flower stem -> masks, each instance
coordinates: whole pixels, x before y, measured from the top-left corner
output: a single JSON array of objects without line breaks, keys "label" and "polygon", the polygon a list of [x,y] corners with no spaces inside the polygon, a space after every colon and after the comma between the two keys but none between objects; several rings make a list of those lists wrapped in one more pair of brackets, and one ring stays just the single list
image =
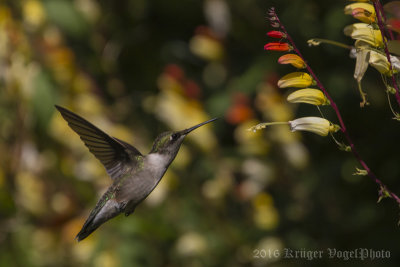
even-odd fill
[{"label": "flower stem", "polygon": [[260,130],[269,126],[278,125],[289,125],[289,122],[267,122],[263,123],[260,123],[248,129],[248,131],[250,131],[257,132],[255,131]]},{"label": "flower stem", "polygon": [[[375,12],[377,15],[377,17],[380,17],[381,14],[384,22],[387,21],[387,18],[383,8],[379,0],[374,0],[373,2],[374,4]],[[390,28],[386,28],[389,34],[390,40],[394,40],[395,39],[392,31]],[[380,29],[382,32],[383,33],[382,29],[380,27]],[[379,11],[379,16],[378,13],[378,9]],[[379,18],[378,19],[379,21]]]},{"label": "flower stem", "polygon": [[[366,171],[368,175],[380,188],[380,192],[385,192],[391,197],[400,205],[400,198],[396,194],[389,190],[385,184],[373,173],[366,163],[362,158],[356,149],[354,144],[348,132],[340,112],[335,102],[329,94],[323,85],[319,80],[309,65],[304,58],[291,37],[288,33],[284,26],[280,21],[274,9],[269,10],[274,14],[275,19],[277,23],[281,29],[286,35],[289,42],[292,46],[294,51],[306,62],[306,67],[311,76],[313,77],[317,85],[324,93],[330,102],[331,106],[335,112],[341,127],[340,129],[344,135],[349,145],[354,156],[361,165]],[[400,94],[398,101],[400,106]],[[397,94],[398,92],[398,88],[396,88]]]},{"label": "flower stem", "polygon": [[348,45],[335,41],[327,39],[317,38],[313,38],[308,41],[310,47],[311,46],[315,46],[321,44],[319,43],[324,43],[336,46],[347,49],[351,50],[352,48],[352,46]]}]

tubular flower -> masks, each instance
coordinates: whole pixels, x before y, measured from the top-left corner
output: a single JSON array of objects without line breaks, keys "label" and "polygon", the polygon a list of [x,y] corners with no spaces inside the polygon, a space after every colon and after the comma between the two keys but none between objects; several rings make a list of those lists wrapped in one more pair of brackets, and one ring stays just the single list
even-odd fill
[{"label": "tubular flower", "polygon": [[365,23],[355,23],[344,28],[344,34],[356,40],[360,40],[369,44],[375,47],[382,47],[383,45],[383,41],[382,36],[380,30],[375,30],[369,25]]},{"label": "tubular flower", "polygon": [[308,74],[304,72],[294,72],[286,75],[279,80],[277,84],[279,88],[285,88],[290,87],[303,88],[308,87],[314,84],[315,83],[311,76]]},{"label": "tubular flower", "polygon": [[370,24],[375,22],[376,19],[377,18],[373,15],[368,11],[362,8],[357,8],[352,11],[352,16],[357,19],[361,21],[362,22]]},{"label": "tubular flower", "polygon": [[340,125],[333,124],[329,121],[323,118],[317,117],[305,117],[297,119],[287,122],[267,122],[258,124],[248,129],[248,131],[252,131],[255,132],[259,130],[263,129],[269,126],[280,125],[289,125],[292,132],[297,131],[308,131],[323,136],[327,136],[329,133],[336,132],[340,129]]},{"label": "tubular flower", "polygon": [[370,54],[370,51],[365,49],[358,49],[360,50],[356,50],[356,63],[355,67],[354,78],[359,82],[361,81],[368,67],[368,63]]},{"label": "tubular flower", "polygon": [[353,4],[346,5],[344,9],[344,13],[348,15],[351,15],[355,18],[365,23],[374,23],[376,18],[374,6],[368,3],[353,3]]},{"label": "tubular flower", "polygon": [[369,63],[370,54],[370,50],[362,48],[360,49],[355,49],[354,51],[356,59],[355,69],[353,78],[354,77],[356,79],[358,86],[358,88],[362,101],[360,104],[361,108],[362,107],[369,104],[366,97],[367,95],[362,89],[361,81],[368,67]]},{"label": "tubular flower", "polygon": [[296,119],[292,121],[288,121],[292,132],[297,131],[307,131],[312,132],[321,136],[326,136],[331,132],[336,132],[341,128],[337,125],[333,124],[329,121],[323,118],[317,117],[305,117],[297,119]]},{"label": "tubular flower", "polygon": [[272,42],[273,43],[269,43],[264,46],[264,50],[279,51],[291,51],[292,49],[292,48],[288,43]]},{"label": "tubular flower", "polygon": [[270,31],[266,34],[270,37],[275,38],[286,38],[286,34],[280,31]]},{"label": "tubular flower", "polygon": [[[390,75],[390,65],[387,59],[386,55],[383,54],[370,49],[359,49],[355,50],[356,62],[354,77],[359,83],[364,76],[369,64],[376,69],[381,73],[386,75]],[[390,54],[390,58],[392,66],[392,72],[397,74],[400,70],[400,61],[398,57],[391,55]]]},{"label": "tubular flower", "polygon": [[383,55],[383,54],[370,50],[369,64],[381,73],[390,76],[390,65],[387,59],[386,55]]},{"label": "tubular flower", "polygon": [[281,64],[290,64],[296,68],[301,69],[306,67],[306,65],[303,59],[297,55],[295,54],[285,54],[278,59],[278,63]]},{"label": "tubular flower", "polygon": [[296,91],[292,93],[287,97],[287,101],[293,103],[305,103],[319,106],[320,105],[329,105],[330,103],[328,99],[326,97],[321,90],[309,88],[305,88],[307,89],[301,89]]}]

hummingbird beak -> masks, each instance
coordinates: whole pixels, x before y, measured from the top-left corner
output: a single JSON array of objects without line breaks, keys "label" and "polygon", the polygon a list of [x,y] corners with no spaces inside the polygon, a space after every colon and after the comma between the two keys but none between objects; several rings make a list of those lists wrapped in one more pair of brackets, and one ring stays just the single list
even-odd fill
[{"label": "hummingbird beak", "polygon": [[180,131],[181,136],[182,135],[186,135],[192,131],[198,128],[199,128],[199,127],[214,121],[220,118],[214,118],[212,119],[211,119],[207,121],[201,123],[187,129]]}]

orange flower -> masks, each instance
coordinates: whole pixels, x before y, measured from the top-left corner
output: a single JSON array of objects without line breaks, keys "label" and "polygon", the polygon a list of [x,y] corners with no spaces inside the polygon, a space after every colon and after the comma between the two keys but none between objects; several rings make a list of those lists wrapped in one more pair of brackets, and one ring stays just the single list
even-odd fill
[{"label": "orange flower", "polygon": [[351,14],[352,14],[353,17],[365,23],[371,23],[375,22],[375,17],[372,13],[365,9],[361,8],[357,8],[353,10]]},{"label": "orange flower", "polygon": [[285,54],[278,59],[278,63],[281,64],[290,64],[296,68],[300,69],[306,67],[306,65],[303,59],[297,55],[295,54]]},{"label": "orange flower", "polygon": [[264,47],[265,50],[278,51],[291,51],[292,49],[292,48],[288,43],[273,42],[266,44]]},{"label": "orange flower", "polygon": [[375,22],[376,17],[375,12],[374,6],[372,4],[366,3],[355,3],[347,5],[346,6],[344,10],[344,14],[351,15],[355,18],[365,23],[369,24]]}]

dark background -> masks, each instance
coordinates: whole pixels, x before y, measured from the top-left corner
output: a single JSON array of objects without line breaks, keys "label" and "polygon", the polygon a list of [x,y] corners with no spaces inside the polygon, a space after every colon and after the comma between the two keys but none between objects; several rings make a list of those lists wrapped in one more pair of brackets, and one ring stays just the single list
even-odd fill
[{"label": "dark background", "polygon": [[[369,96],[370,106],[360,109],[356,84],[353,78],[354,62],[347,50],[331,46],[307,47],[307,39],[318,37],[353,44],[343,33],[343,27],[356,21],[342,12],[347,1],[263,1],[247,0],[225,1],[162,1],[128,0],[124,1],[64,0],[1,1],[0,8],[0,266],[299,266],[376,265],[399,266],[399,208],[392,199],[384,199],[377,205],[378,187],[370,178],[352,175],[359,166],[351,153],[340,151],[330,137],[322,137],[309,133],[292,133],[284,125],[253,133],[245,130],[261,121],[290,120],[304,116],[320,116],[316,107],[286,103],[285,97],[292,89],[276,89],[276,80],[295,69],[275,62],[282,53],[263,51],[263,45],[272,40],[265,35],[271,28],[266,18],[268,8],[274,5],[280,18],[312,68],[337,103],[360,154],[374,172],[394,193],[400,193],[398,139],[400,124],[392,118],[380,74],[372,68],[368,70],[363,80],[363,88]],[[104,170],[54,108],[54,104],[64,106],[86,118],[108,133],[133,144],[143,153],[148,153],[155,137],[162,131],[183,129],[213,117],[222,118],[188,137],[176,159],[155,191],[127,219],[122,215],[108,222],[79,244],[74,239],[97,200],[111,182]],[[362,248],[391,251],[389,259],[328,259],[328,247],[347,252]],[[322,259],[308,260],[304,258],[288,259],[284,257],[284,248],[302,251],[324,250]],[[321,108],[328,119],[338,123],[330,106]],[[280,251],[280,257],[262,257],[264,252]]]}]

